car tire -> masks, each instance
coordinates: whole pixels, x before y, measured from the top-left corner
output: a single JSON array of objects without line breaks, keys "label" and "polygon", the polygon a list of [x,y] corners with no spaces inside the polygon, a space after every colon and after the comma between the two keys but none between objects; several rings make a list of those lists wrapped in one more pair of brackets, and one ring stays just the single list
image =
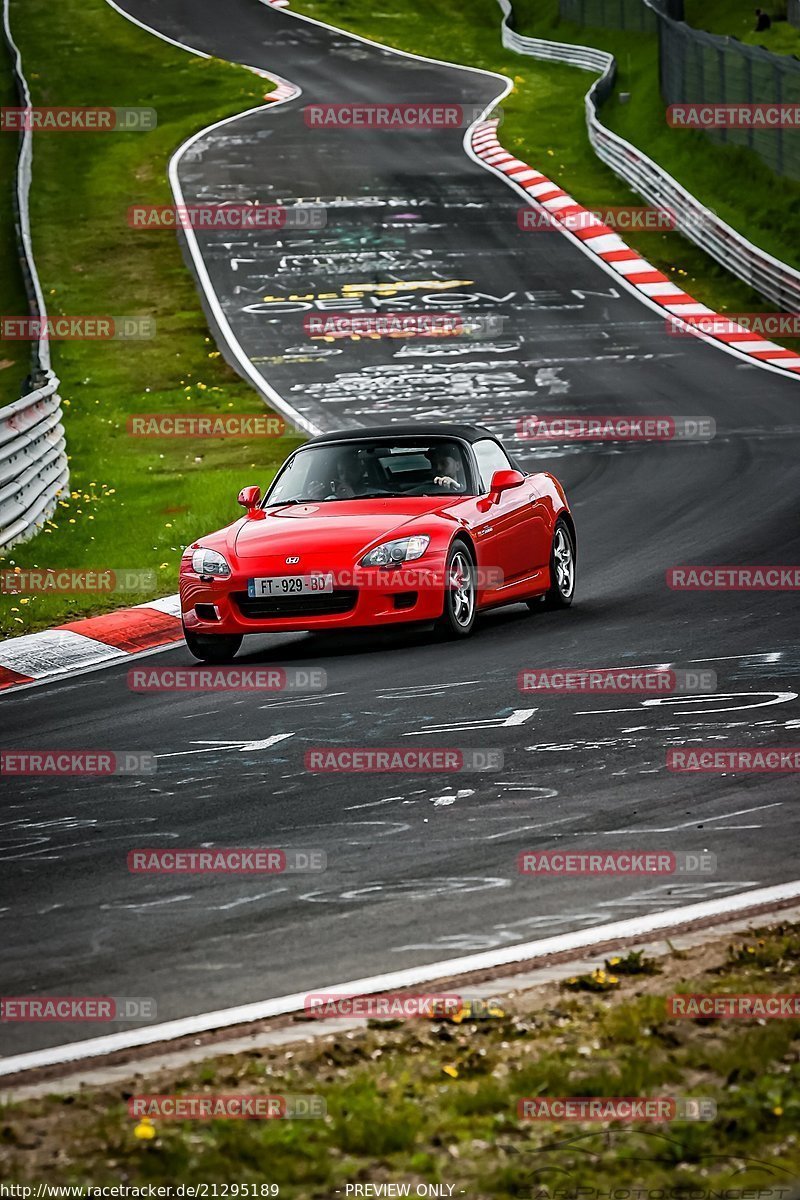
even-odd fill
[{"label": "car tire", "polygon": [[449,548],[445,573],[443,613],[436,626],[438,632],[443,638],[454,639],[469,636],[474,625],[477,605],[475,563],[470,549],[462,539],[456,539]]},{"label": "car tire", "polygon": [[559,518],[554,528],[550,559],[550,585],[544,596],[527,602],[530,609],[541,607],[548,609],[557,609],[569,607],[572,603],[574,595],[576,578],[576,559],[574,538],[566,520]]},{"label": "car tire", "polygon": [[232,660],[241,646],[243,640],[241,635],[212,635],[190,633],[184,626],[183,633],[187,647],[192,655],[198,660],[210,663],[223,664]]}]

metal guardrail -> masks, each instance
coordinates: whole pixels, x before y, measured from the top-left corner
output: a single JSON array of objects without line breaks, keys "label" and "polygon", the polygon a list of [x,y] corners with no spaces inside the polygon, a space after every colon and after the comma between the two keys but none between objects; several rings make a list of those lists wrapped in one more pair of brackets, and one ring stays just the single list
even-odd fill
[{"label": "metal guardrail", "polygon": [[503,45],[516,52],[543,60],[563,63],[598,73],[599,77],[586,93],[585,102],[588,136],[597,156],[652,206],[668,210],[681,233],[782,311],[800,313],[800,272],[751,243],[681,186],[671,175],[636,147],[604,126],[599,119],[599,109],[613,90],[617,67],[614,55],[598,49],[525,36],[509,27],[513,14],[511,0],[497,0],[503,14],[501,28]]},{"label": "metal guardrail", "polygon": [[[33,348],[31,373],[27,385],[31,390],[16,401],[0,409],[0,550],[34,536],[53,511],[59,494],[69,485],[69,472],[57,379],[51,368],[48,339],[42,335]],[[15,215],[20,258],[31,314],[45,322],[46,308],[33,254],[29,210],[33,147],[32,129],[24,129],[21,134],[15,186]],[[11,54],[15,80],[22,107],[31,107],[31,97],[22,68],[21,55],[11,33],[8,0],[3,0],[3,33]]]}]

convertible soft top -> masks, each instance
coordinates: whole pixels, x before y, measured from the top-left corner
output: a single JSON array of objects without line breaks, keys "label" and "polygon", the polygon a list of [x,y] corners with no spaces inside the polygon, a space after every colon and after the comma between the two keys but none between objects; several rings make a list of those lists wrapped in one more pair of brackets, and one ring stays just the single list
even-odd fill
[{"label": "convertible soft top", "polygon": [[360,440],[382,440],[408,436],[424,441],[429,438],[444,437],[455,437],[471,443],[486,439],[500,442],[494,433],[484,427],[462,424],[412,422],[370,427],[358,427],[321,435],[311,439],[305,443],[306,447],[329,442]]}]

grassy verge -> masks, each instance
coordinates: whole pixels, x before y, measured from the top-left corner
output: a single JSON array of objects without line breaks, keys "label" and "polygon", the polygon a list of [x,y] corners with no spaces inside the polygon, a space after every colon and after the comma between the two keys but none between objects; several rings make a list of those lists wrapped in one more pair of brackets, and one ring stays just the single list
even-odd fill
[{"label": "grassy verge", "polygon": [[[541,62],[504,50],[500,43],[499,10],[493,0],[428,0],[418,19],[411,22],[405,0],[383,0],[376,12],[359,0],[295,0],[294,9],[399,48],[501,72],[515,79],[515,90],[505,101],[501,140],[511,150],[552,176],[582,204],[594,208],[638,203],[629,188],[596,158],[586,135],[583,99],[592,75],[566,66]],[[667,129],[657,88],[656,37],[582,29],[559,21],[557,0],[516,0],[517,28],[526,34],[596,45],[613,51],[620,61],[619,91],[633,92],[632,101],[623,107],[613,97],[605,109],[604,120],[656,159],[725,220],[776,256],[800,266],[800,254],[793,234],[800,184],[778,180],[748,151],[711,146],[700,133]],[[638,232],[627,235],[625,240],[701,300],[717,310],[734,312],[771,311],[754,291],[727,273],[707,255],[676,233]],[[731,180],[744,175],[748,181],[747,189],[731,187]],[[785,344],[800,349],[800,343],[785,340]]]},{"label": "grassy verge", "polygon": [[[773,6],[766,0],[760,6],[750,0],[685,0],[685,19],[691,26],[714,33],[730,35],[745,43],[760,46],[773,53],[779,54],[800,55],[800,28],[787,23],[785,2]],[[772,16],[772,27],[768,30],[756,33],[754,9],[759,6]]]},{"label": "grassy verge", "polygon": [[[10,315],[27,314],[27,301],[15,238],[13,201],[19,140],[16,134],[2,132],[0,136],[0,178],[3,182],[0,192],[0,260],[4,265],[0,275],[0,313]],[[0,336],[0,408],[19,398],[30,367],[29,343],[5,340]],[[15,107],[19,102],[11,71],[11,59],[4,38],[0,35],[0,106]]]},{"label": "grassy verge", "polygon": [[[0,569],[37,567],[130,568],[157,571],[159,595],[174,592],[181,547],[206,530],[225,524],[237,516],[236,494],[243,484],[268,482],[292,439],[140,439],[127,435],[126,418],[133,412],[185,412],[264,413],[262,400],[226,366],[211,342],[194,283],[173,232],[129,229],[125,216],[131,203],[172,203],[165,172],[169,156],[184,139],[210,122],[258,104],[270,84],[242,69],[214,60],[201,60],[166,44],[123,19],[101,0],[63,0],[55,7],[44,0],[12,0],[12,23],[36,105],[147,105],[158,109],[158,129],[144,133],[35,133],[31,211],[35,253],[50,313],[153,316],[158,333],[151,341],[52,342],[53,366],[60,379],[72,476],[70,495],[62,497],[54,519],[34,541],[14,548],[0,562]],[[16,634],[154,596],[153,591],[115,596],[0,597],[0,634]]]},{"label": "grassy verge", "polygon": [[[449,1185],[452,1194],[481,1198],[571,1196],[581,1187],[589,1197],[628,1187],[684,1189],[687,1196],[726,1194],[724,1188],[789,1188],[800,1175],[800,1146],[796,1134],[800,1105],[800,1020],[677,1019],[667,1016],[667,997],[676,993],[796,993],[800,988],[800,926],[778,924],[755,931],[746,941],[720,941],[653,961],[634,954],[612,956],[590,975],[503,999],[486,1020],[461,1013],[450,1021],[412,1020],[318,1039],[314,1042],[232,1056],[115,1084],[5,1107],[0,1130],[0,1161],[7,1181],[79,1184],[225,1182],[278,1185],[282,1197],[309,1199],[345,1194],[346,1184],[395,1183]],[[314,1120],[135,1121],[125,1103],[132,1094],[231,1095],[316,1095],[324,1100],[328,1116]],[[663,1124],[531,1121],[518,1117],[520,1098],[585,1097],[703,1097],[717,1104],[716,1119]]]}]

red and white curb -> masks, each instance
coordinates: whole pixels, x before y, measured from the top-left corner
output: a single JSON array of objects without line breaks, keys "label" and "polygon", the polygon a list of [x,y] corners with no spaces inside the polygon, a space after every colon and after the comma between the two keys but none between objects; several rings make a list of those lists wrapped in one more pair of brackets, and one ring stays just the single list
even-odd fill
[{"label": "red and white curb", "polygon": [[[272,82],[276,85],[274,89],[263,96],[264,101],[272,103],[294,99],[302,94],[301,88],[291,82],[264,69],[247,65],[245,67],[248,71]],[[278,0],[269,0],[273,7],[280,7]]]},{"label": "red and white curb", "polygon": [[[293,98],[300,94],[299,89],[293,84],[286,82],[280,82],[272,92],[268,93],[264,96],[265,101],[276,102]],[[275,78],[273,75],[269,78]]]},{"label": "red and white curb", "polygon": [[40,632],[12,639],[0,644],[0,691],[72,674],[91,667],[174,644],[182,640],[179,597],[174,595],[95,617],[83,619]]},{"label": "red and white curb", "polygon": [[[572,235],[651,303],[661,307],[669,318],[677,321],[694,316],[724,317],[692,297],[628,246],[617,234],[548,177],[505,150],[497,139],[497,120],[478,122],[471,132],[471,148],[477,158],[527,193],[530,200],[544,209],[560,231]],[[780,370],[800,376],[800,357],[793,351],[764,339],[758,334],[727,321],[726,332],[700,331],[685,323],[682,328],[704,340],[720,343],[728,349]],[[569,221],[575,222],[578,217],[580,228],[570,228]]]}]

